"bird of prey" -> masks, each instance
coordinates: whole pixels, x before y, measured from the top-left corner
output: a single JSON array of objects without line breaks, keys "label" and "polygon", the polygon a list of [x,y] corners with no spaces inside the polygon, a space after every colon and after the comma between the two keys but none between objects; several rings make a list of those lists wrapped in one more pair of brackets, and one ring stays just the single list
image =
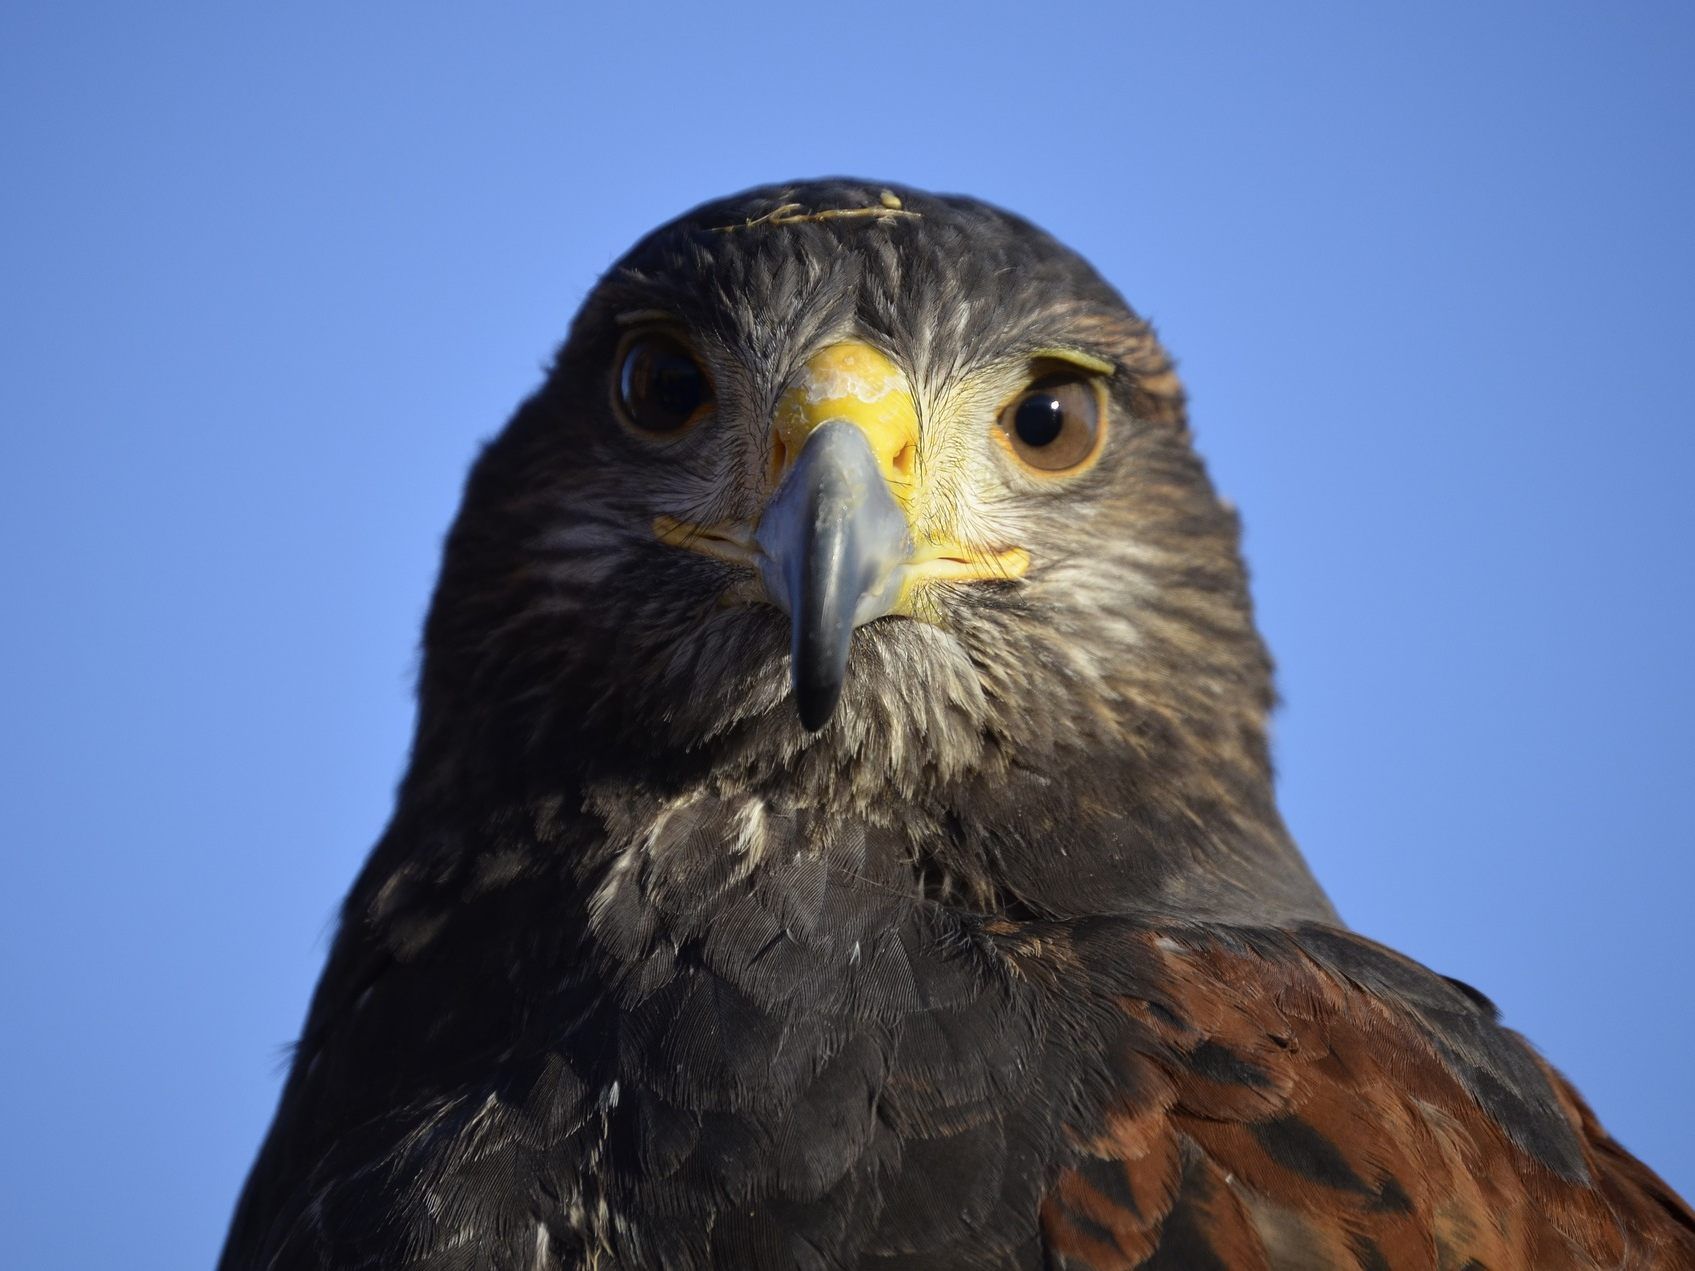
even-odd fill
[{"label": "bird of prey", "polygon": [[644,237],[593,289],[549,374],[474,465],[425,627],[416,740],[392,820],[352,888],[270,1132],[241,1197],[221,1264],[226,1271],[655,1268],[1479,1269],[1695,1266],[1695,1217],[1666,1184],[1607,1135],[1574,1090],[1473,991],[1347,929],[1308,870],[1276,810],[1267,744],[1272,668],[1252,619],[1234,512],[1218,499],[1191,444],[1180,380],[1150,328],[1084,260],[1024,220],[974,200],[849,179],[762,188],[699,207]]}]

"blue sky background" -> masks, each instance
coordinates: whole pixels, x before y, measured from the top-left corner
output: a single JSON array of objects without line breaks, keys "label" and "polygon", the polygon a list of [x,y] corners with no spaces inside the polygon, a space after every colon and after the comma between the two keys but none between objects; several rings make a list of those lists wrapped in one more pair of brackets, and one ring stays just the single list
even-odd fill
[{"label": "blue sky background", "polygon": [[1691,362],[1695,349],[1695,9],[1686,4],[1210,5],[917,5],[59,5],[15,0],[0,9],[0,571],[0,838],[5,880],[0,946],[0,1210],[9,1266],[207,1267],[274,1103],[282,1056],[319,969],[333,908],[384,821],[408,742],[416,633],[467,461],[528,390],[595,275],[644,229],[701,199],[769,179],[846,172],[977,194],[1028,214],[1088,254],[1163,331],[1191,388],[1197,431],[1221,488],[1243,507],[1260,608],[1288,700],[1276,730],[1285,810],[1318,871],[1354,925],[1480,987],[1583,1088],[1613,1131],[1685,1191],[1695,1190],[1692,963]]}]

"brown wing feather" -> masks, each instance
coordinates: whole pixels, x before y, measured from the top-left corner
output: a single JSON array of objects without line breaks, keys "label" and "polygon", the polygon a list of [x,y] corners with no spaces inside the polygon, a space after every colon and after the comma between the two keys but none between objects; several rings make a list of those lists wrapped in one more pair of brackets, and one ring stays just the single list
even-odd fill
[{"label": "brown wing feather", "polygon": [[[1493,1117],[1417,1005],[1367,988],[1304,952],[1294,939],[1231,943],[1194,933],[1124,932],[1137,965],[1154,967],[1157,986],[1121,996],[1126,1039],[1114,1061],[1118,1093],[1092,1127],[1071,1127],[1077,1154],[1043,1204],[1043,1236],[1057,1266],[1102,1271],[1153,1267],[1298,1269],[1347,1268],[1538,1269],[1695,1267],[1695,1216],[1655,1174],[1609,1139],[1568,1083],[1536,1060],[1552,1091],[1557,1134],[1568,1128],[1581,1148],[1582,1171],[1540,1160]],[[1376,959],[1394,956],[1361,940]]]}]

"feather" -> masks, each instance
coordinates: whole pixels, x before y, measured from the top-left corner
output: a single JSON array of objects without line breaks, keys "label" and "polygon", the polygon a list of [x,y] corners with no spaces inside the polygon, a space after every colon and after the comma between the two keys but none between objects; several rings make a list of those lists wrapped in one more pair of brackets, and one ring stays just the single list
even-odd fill
[{"label": "feather", "polygon": [[[1695,1218],[1477,993],[1344,929],[1277,814],[1267,736],[1272,664],[1254,623],[1235,512],[1218,498],[1192,445],[1182,386],[1153,331],[1086,262],[1025,221],[973,200],[844,179],[760,189],[709,204],[648,235],[595,286],[546,380],[474,465],[425,627],[417,736],[394,816],[351,890],[273,1122],[233,1218],[221,1271],[569,1271],[614,1268],[924,1271],[1169,1268],[1245,1271],[1695,1267]],[[840,703],[825,728],[803,728],[792,703],[789,620],[730,544],[745,542],[781,475],[771,413],[814,354],[850,338],[897,364],[916,437],[897,491],[916,569],[971,560],[1021,561],[1020,569],[922,584],[851,636]],[[660,328],[700,407],[674,436],[648,436],[627,413],[623,356]],[[1020,460],[1000,408],[1052,386],[1088,458],[1065,472]]]}]

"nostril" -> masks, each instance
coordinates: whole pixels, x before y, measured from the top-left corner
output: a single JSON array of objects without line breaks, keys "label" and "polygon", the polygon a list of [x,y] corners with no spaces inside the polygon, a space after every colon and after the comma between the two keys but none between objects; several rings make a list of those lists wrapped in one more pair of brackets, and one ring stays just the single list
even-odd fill
[{"label": "nostril", "polygon": [[774,485],[785,469],[787,448],[781,435],[773,433],[772,441],[769,474],[770,480]]},{"label": "nostril", "polygon": [[908,442],[895,456],[893,462],[894,470],[903,477],[910,478],[912,474],[915,462],[916,448],[914,443]]}]

